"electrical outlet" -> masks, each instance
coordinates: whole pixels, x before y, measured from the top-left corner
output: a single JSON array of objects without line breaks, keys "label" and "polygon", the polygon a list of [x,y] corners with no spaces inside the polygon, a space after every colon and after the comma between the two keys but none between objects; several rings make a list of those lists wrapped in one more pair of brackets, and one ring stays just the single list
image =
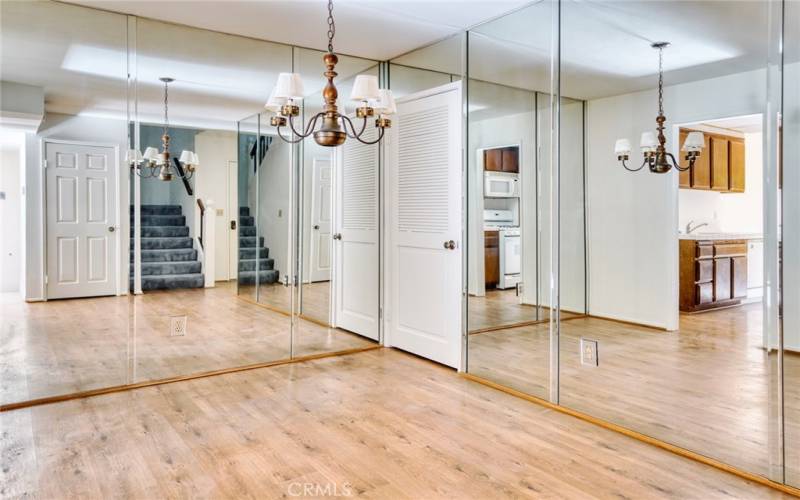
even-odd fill
[{"label": "electrical outlet", "polygon": [[582,365],[599,366],[598,347],[598,342],[595,340],[580,338],[581,362]]},{"label": "electrical outlet", "polygon": [[183,315],[184,316],[172,316],[170,319],[170,336],[185,336],[186,332],[187,324],[187,316]]}]

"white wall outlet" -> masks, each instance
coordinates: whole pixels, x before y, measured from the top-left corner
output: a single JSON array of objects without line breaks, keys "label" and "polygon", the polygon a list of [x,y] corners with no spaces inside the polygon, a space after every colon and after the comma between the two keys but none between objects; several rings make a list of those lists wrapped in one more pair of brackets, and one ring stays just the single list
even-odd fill
[{"label": "white wall outlet", "polygon": [[582,338],[580,339],[581,361],[581,365],[599,366],[598,347],[598,341],[589,339]]},{"label": "white wall outlet", "polygon": [[170,336],[185,336],[187,327],[187,316],[183,315],[184,316],[174,316],[170,317]]}]

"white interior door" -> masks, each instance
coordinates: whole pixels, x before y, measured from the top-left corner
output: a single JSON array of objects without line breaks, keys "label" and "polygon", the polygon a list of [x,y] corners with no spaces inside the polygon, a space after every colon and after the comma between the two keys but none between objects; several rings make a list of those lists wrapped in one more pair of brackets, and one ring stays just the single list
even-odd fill
[{"label": "white interior door", "polygon": [[313,167],[312,195],[311,206],[311,241],[310,258],[311,264],[309,278],[311,282],[329,281],[331,274],[331,256],[332,200],[331,196],[332,182],[332,161],[328,158],[313,158]]},{"label": "white interior door", "polygon": [[[238,273],[238,228],[239,214],[238,191],[238,161],[228,161],[227,165],[228,169],[228,175],[227,218],[224,222],[225,226],[222,230],[222,234],[227,234],[227,254],[228,262],[227,267],[227,280],[237,279]],[[220,234],[220,228],[216,234]]]},{"label": "white interior door", "polygon": [[106,147],[45,142],[46,169],[47,295],[49,299],[92,296],[115,295],[117,286],[117,269],[116,262],[118,236],[117,217],[116,159],[114,147]]},{"label": "white interior door", "polygon": [[387,324],[388,344],[452,367],[461,368],[462,220],[462,106],[460,81],[398,100],[397,110],[387,144],[388,248],[389,271]]},{"label": "white interior door", "polygon": [[[333,278],[335,325],[342,328],[375,340],[379,340],[379,205],[379,158],[377,145],[364,145],[350,138],[338,151],[336,174],[336,229],[341,237],[335,240],[335,263]],[[375,133],[373,128],[365,133],[367,140],[374,140]]]}]

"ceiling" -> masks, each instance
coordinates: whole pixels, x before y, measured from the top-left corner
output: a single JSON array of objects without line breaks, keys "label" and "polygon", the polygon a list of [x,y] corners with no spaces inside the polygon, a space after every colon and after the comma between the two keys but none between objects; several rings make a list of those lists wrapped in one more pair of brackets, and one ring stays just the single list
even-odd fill
[{"label": "ceiling", "polygon": [[[334,14],[336,25],[335,48],[340,53],[379,60],[386,60],[448,36],[484,21],[501,15],[531,2],[531,0],[334,0]],[[129,0],[63,0],[67,2],[217,31],[322,50],[327,49],[327,0],[246,0],[153,1]]]}]

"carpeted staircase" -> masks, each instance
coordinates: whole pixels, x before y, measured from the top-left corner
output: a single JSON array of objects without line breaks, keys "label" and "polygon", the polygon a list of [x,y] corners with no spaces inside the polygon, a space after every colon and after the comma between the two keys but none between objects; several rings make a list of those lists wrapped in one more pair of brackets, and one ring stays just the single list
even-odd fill
[{"label": "carpeted staircase", "polygon": [[[141,230],[142,290],[189,288],[203,288],[204,278],[197,250],[193,248],[193,241],[189,234],[189,228],[186,224],[180,205],[141,205]],[[134,234],[133,207],[131,207],[131,250],[130,255],[131,265],[134,261]],[[133,266],[132,264],[129,282],[131,291],[133,289]]]},{"label": "carpeted staircase", "polygon": [[254,217],[250,215],[249,207],[240,207],[239,212],[239,256],[238,279],[240,285],[254,285],[258,274],[258,284],[271,284],[277,282],[279,278],[279,271],[274,269],[274,260],[269,257],[269,249],[264,246],[264,236],[257,237],[257,232]]}]

